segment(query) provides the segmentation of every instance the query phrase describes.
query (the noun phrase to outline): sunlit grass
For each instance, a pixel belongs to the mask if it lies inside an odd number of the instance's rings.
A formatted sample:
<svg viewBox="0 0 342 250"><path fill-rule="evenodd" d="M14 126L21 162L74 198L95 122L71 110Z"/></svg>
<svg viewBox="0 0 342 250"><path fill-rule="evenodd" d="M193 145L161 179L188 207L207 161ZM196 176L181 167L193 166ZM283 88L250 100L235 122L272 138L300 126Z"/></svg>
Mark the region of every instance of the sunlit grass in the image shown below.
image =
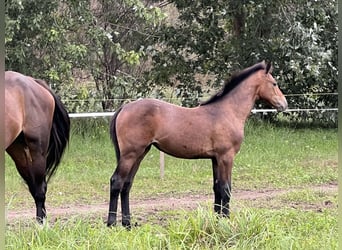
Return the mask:
<svg viewBox="0 0 342 250"><path fill-rule="evenodd" d="M206 207L200 207L194 212L178 212L178 220L168 219L165 225L153 224L145 224L128 231L121 227L107 228L100 218L91 220L78 217L71 217L68 221L60 220L51 225L40 226L34 223L12 225L13 229L7 232L6 245L9 249L229 249L333 249L337 249L337 234L336 217L328 212L324 213L304 212L288 209L273 210L244 208L232 214L230 219L219 217Z"/></svg>

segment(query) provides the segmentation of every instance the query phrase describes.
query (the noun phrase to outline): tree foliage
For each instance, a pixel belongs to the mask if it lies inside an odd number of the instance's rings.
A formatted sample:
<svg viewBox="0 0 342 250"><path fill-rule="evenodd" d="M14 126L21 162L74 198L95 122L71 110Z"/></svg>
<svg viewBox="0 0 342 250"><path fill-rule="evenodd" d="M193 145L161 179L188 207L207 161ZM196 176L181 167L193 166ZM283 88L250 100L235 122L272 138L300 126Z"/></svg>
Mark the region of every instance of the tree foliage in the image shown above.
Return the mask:
<svg viewBox="0 0 342 250"><path fill-rule="evenodd" d="M105 0L91 1L56 1L52 0L44 1L36 1L25 0L6 3L6 68L45 79L53 86L66 101L70 111L80 111L79 106L75 105L73 101L85 100L83 106L93 105L97 99L101 99L101 110L112 110L119 105L114 103L114 99L124 100L132 97L146 94L150 88L138 80L144 69L141 65L147 60L145 53L149 46L153 30L163 18L163 14L158 7L153 7L153 1L128 0L114 1ZM91 76L96 86L96 90L88 90L74 82L76 73L80 71Z"/></svg>
<svg viewBox="0 0 342 250"><path fill-rule="evenodd" d="M165 94L165 89L172 89L177 96L182 98L182 105L193 106L212 92L219 88L225 78L234 72L263 60L272 61L274 66L274 74L287 97L291 108L337 107L337 96L325 93L337 93L337 1L306 1L283 0L271 1L259 0L227 1L197 0L191 1L177 0L164 2L149 0L79 0L61 1L49 0L43 1L14 0L6 2L6 68L48 80L66 101L70 111L82 111L88 107L94 110L113 110L125 100L135 98L154 95L161 97ZM80 84L84 77L94 85Z"/></svg>
<svg viewBox="0 0 342 250"><path fill-rule="evenodd" d="M94 6L90 8L92 13L92 22L89 23L87 34L87 41L89 48L91 71L95 81L97 91L101 93L103 100L102 104L103 110L109 110L115 107L114 99L119 99L120 103L129 98L142 96L148 92L149 86L140 81L141 75L145 67L141 67L146 61L146 51L151 44L150 37L153 36L153 30L158 24L163 17L163 15L159 8L151 7L152 2L148 1L142 2L138 0L124 0L116 1L101 0Z"/></svg>
<svg viewBox="0 0 342 250"><path fill-rule="evenodd" d="M213 80L204 82L210 89L219 86L225 77L238 69L242 69L264 59L273 62L275 69L275 75L285 93L290 94L304 94L306 95L290 99L290 106L294 108L331 107L337 104L336 96L314 95L320 93L332 93L337 92L337 1L324 2L320 1L296 1L288 0L278 1L250 0L240 1L206 1L202 0L190 1L174 0L174 4L179 12L179 22L174 25L165 25L160 31L160 42L164 47L154 55L154 76L157 81L162 82L166 80L171 82L176 79L179 83L179 95L186 100L189 96L193 97L193 103L183 102L189 105L196 105L205 90L201 76L211 75Z"/></svg>

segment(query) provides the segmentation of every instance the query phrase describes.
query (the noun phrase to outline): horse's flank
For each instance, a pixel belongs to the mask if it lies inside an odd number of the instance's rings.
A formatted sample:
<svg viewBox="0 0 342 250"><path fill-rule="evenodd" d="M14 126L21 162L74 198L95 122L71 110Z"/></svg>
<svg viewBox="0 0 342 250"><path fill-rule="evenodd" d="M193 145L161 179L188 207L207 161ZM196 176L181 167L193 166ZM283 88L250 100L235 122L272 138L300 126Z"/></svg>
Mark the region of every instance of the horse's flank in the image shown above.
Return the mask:
<svg viewBox="0 0 342 250"><path fill-rule="evenodd" d="M54 98L46 88L36 83L34 79L12 71L7 71L5 75L5 123L6 135L5 144L6 148L12 143L22 130L27 130L28 133L34 133L40 127L44 128L47 126L46 130L50 131L53 114L54 106ZM42 124L44 120L46 124Z"/></svg>

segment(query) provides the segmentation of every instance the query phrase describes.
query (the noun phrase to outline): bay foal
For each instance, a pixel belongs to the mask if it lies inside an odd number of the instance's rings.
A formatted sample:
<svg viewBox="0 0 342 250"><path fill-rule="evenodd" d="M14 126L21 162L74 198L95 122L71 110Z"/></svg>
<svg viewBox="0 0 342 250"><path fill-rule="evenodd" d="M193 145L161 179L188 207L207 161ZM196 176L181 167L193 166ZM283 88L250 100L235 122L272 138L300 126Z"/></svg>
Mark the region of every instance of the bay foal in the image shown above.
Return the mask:
<svg viewBox="0 0 342 250"><path fill-rule="evenodd" d="M198 107L186 108L155 99L141 99L122 106L115 114L110 125L110 133L115 148L117 160L117 167L110 180L110 195L109 212L107 224L109 226L116 224L117 216L117 209L119 194L121 199L122 225L129 228L131 224L130 220L129 195L133 180L141 162L150 149L152 145L171 156L188 159L207 158L212 160L214 200L214 209L217 213L221 213L225 216L229 216L229 204L231 193L231 180L233 160L239 149L244 137L244 125L257 99L262 99L268 102L279 111L284 111L287 107L287 102L271 73L271 65L261 62L246 69L235 75L223 85L223 89Z"/></svg>

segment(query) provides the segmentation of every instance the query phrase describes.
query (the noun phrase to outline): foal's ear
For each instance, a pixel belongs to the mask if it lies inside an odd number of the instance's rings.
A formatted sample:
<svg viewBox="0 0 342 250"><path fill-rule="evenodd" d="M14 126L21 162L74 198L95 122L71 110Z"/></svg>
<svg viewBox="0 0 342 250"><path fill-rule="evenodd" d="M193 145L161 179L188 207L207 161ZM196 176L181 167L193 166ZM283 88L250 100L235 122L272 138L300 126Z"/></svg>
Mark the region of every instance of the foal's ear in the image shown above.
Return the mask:
<svg viewBox="0 0 342 250"><path fill-rule="evenodd" d="M266 66L266 74L271 73L272 73L273 69L273 68L270 62L268 62Z"/></svg>

